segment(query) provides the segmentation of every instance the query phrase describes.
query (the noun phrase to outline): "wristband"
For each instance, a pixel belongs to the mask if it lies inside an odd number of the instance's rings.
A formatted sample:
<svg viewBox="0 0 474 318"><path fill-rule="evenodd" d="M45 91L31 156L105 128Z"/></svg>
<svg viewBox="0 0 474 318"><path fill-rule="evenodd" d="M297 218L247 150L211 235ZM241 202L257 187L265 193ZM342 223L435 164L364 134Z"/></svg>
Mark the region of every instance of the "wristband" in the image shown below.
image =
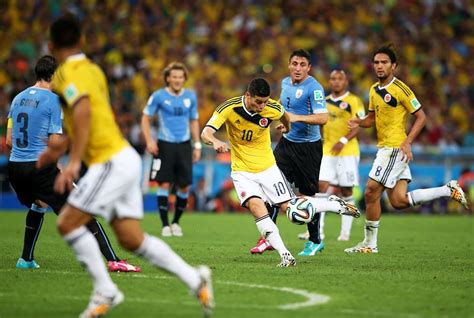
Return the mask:
<svg viewBox="0 0 474 318"><path fill-rule="evenodd" d="M347 144L349 140L345 137L341 137L339 140L339 142L345 145Z"/></svg>
<svg viewBox="0 0 474 318"><path fill-rule="evenodd" d="M199 150L203 149L202 148L202 144L198 141L197 141L193 143L193 148Z"/></svg>

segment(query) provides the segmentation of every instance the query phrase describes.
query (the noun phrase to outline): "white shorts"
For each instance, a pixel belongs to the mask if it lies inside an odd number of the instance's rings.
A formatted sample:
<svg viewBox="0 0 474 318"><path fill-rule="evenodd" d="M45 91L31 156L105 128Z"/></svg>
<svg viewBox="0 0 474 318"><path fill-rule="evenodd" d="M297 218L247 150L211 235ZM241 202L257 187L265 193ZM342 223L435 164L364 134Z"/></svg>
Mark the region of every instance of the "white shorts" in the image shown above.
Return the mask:
<svg viewBox="0 0 474 318"><path fill-rule="evenodd" d="M332 186L347 187L353 187L359 185L359 174L358 170L359 158L358 156L323 156L321 163L320 170L319 180L329 182Z"/></svg>
<svg viewBox="0 0 474 318"><path fill-rule="evenodd" d="M141 181L141 159L137 152L131 147L127 147L115 155L108 161L104 163L96 164L91 165L86 173L79 181L76 188L70 194L67 201L70 205L93 215L98 215L103 216L109 222L116 218L126 218L141 219L143 216L143 200L140 183Z"/></svg>
<svg viewBox="0 0 474 318"><path fill-rule="evenodd" d="M258 173L254 173L239 171L232 172L231 176L233 180L234 186L238 195L242 206L243 206L247 200L253 197L258 197L267 202L273 205L288 201L295 197L295 195L289 184L282 173L276 165L273 166L264 171Z"/></svg>
<svg viewBox="0 0 474 318"><path fill-rule="evenodd" d="M406 180L411 181L411 173L407 162L401 160L403 155L401 150L397 148L384 147L379 149L368 177L378 182L387 188L393 188L399 180Z"/></svg>

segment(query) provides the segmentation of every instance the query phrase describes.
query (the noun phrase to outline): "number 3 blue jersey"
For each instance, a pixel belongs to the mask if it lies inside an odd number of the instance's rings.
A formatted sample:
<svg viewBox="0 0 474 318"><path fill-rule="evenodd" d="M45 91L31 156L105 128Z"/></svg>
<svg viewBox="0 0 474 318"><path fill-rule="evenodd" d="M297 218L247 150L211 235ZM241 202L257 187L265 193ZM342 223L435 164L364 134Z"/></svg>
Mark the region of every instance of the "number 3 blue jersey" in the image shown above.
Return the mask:
<svg viewBox="0 0 474 318"><path fill-rule="evenodd" d="M327 113L324 89L318 81L313 77L309 75L303 82L293 85L290 77L287 77L282 80L282 89L280 97L280 103L284 106L286 111L296 114L303 115L307 115L321 113ZM296 122L297 123L292 123L290 132L284 135L285 138L293 142L301 143L302 142L314 142L321 139L320 126Z"/></svg>
<svg viewBox="0 0 474 318"><path fill-rule="evenodd" d="M36 87L30 87L21 92L13 99L8 117L11 121L12 137L12 150L10 156L10 161L19 162L26 162L37 161L40 153L46 148L48 138L50 134L62 134L62 114L59 102L59 97L55 94L48 90Z"/></svg>
<svg viewBox="0 0 474 318"><path fill-rule="evenodd" d="M189 121L192 120L198 119L197 104L197 99L195 94L193 91L186 89L179 95L171 95L164 87L154 92L150 97L143 113L148 116L153 116L156 114L158 118L158 139L168 142L175 143L179 143L190 140L190 128Z"/></svg>

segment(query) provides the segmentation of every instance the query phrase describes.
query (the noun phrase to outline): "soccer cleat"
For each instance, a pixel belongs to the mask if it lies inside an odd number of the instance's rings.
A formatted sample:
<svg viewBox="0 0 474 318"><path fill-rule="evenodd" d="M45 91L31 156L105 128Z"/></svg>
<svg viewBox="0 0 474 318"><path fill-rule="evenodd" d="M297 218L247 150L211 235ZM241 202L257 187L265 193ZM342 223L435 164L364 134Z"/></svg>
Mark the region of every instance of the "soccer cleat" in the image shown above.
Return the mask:
<svg viewBox="0 0 474 318"><path fill-rule="evenodd" d="M106 314L110 309L115 307L120 304L124 299L124 295L119 289L114 296L110 297L105 296L98 292L94 292L86 309L78 318L91 318L100 317Z"/></svg>
<svg viewBox="0 0 474 318"><path fill-rule="evenodd" d="M182 229L178 223L173 223L171 226L171 231L173 236L180 237L184 236L183 235Z"/></svg>
<svg viewBox="0 0 474 318"><path fill-rule="evenodd" d="M310 231L306 231L297 235L298 239L307 241L307 239L308 241L310 236L309 232Z"/></svg>
<svg viewBox="0 0 474 318"><path fill-rule="evenodd" d="M349 235L345 233L342 233L338 236L337 241L349 241L350 237Z"/></svg>
<svg viewBox="0 0 474 318"><path fill-rule="evenodd" d="M211 275L211 271L209 267L201 265L196 268L199 274L201 281L197 290L195 293L196 296L200 302L205 316L208 317L211 315L215 306Z"/></svg>
<svg viewBox="0 0 474 318"><path fill-rule="evenodd" d="M251 249L250 252L252 254L261 254L268 250L274 250L274 249L267 240L262 237L258 240L258 241L256 246Z"/></svg>
<svg viewBox="0 0 474 318"><path fill-rule="evenodd" d="M318 244L311 241L308 241L305 243L304 250L299 253L298 255L303 256L313 256L323 251L325 247L324 243L322 242Z"/></svg>
<svg viewBox="0 0 474 318"><path fill-rule="evenodd" d="M279 267L287 267L296 266L296 261L294 257L289 253L283 253L282 257L281 258L281 262L276 266Z"/></svg>
<svg viewBox="0 0 474 318"><path fill-rule="evenodd" d="M16 268L21 269L39 269L40 267L36 262L35 260L27 261L26 262L23 258L19 258L16 264Z"/></svg>
<svg viewBox="0 0 474 318"><path fill-rule="evenodd" d="M376 247L371 247L366 244L367 243L361 242L355 246L350 248L347 248L343 251L346 253L351 254L355 253L372 254L378 253L378 248Z"/></svg>
<svg viewBox="0 0 474 318"><path fill-rule="evenodd" d="M141 272L141 268L128 263L126 260L121 260L119 261L108 261L107 266L109 271L112 272Z"/></svg>
<svg viewBox="0 0 474 318"><path fill-rule="evenodd" d="M355 218L359 218L360 217L360 213L356 206L349 203L348 203L335 195L332 195L328 197L329 202L330 201L335 201L340 203L341 207L340 211L339 212L340 215L347 215L351 216Z"/></svg>
<svg viewBox="0 0 474 318"><path fill-rule="evenodd" d="M162 228L161 235L164 237L171 237L172 235L172 231L170 226L165 226Z"/></svg>
<svg viewBox="0 0 474 318"><path fill-rule="evenodd" d="M450 189L451 193L451 199L460 203L461 203L466 210L469 210L469 205L464 192L456 180L451 180L445 185Z"/></svg>

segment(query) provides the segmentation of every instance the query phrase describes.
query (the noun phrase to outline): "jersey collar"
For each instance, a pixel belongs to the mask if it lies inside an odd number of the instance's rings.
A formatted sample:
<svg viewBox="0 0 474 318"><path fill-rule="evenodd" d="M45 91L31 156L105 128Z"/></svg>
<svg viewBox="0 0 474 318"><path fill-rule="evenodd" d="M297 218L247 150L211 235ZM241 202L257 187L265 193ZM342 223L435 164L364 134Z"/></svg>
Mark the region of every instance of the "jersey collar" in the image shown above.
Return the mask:
<svg viewBox="0 0 474 318"><path fill-rule="evenodd" d="M247 109L245 103L245 95L243 95L242 98L242 102L243 108L248 115L253 116L257 114L257 112L252 112Z"/></svg>
<svg viewBox="0 0 474 318"><path fill-rule="evenodd" d="M341 100L348 96L349 95L349 91L346 91L344 94L336 98L333 97L331 93L330 98L331 100L336 102Z"/></svg>
<svg viewBox="0 0 474 318"><path fill-rule="evenodd" d="M86 55L85 54L81 52L81 53L71 55L66 58L66 61L76 61L86 59Z"/></svg>
<svg viewBox="0 0 474 318"><path fill-rule="evenodd" d="M394 76L392 80L386 85L384 87L380 87L380 85L378 85L379 90L380 89L384 89L391 85L397 78Z"/></svg>
<svg viewBox="0 0 474 318"><path fill-rule="evenodd" d="M298 83L293 83L293 81L292 80L290 75L290 81L292 86L297 86L301 85L311 77L313 76L309 75L304 79L304 80Z"/></svg>

